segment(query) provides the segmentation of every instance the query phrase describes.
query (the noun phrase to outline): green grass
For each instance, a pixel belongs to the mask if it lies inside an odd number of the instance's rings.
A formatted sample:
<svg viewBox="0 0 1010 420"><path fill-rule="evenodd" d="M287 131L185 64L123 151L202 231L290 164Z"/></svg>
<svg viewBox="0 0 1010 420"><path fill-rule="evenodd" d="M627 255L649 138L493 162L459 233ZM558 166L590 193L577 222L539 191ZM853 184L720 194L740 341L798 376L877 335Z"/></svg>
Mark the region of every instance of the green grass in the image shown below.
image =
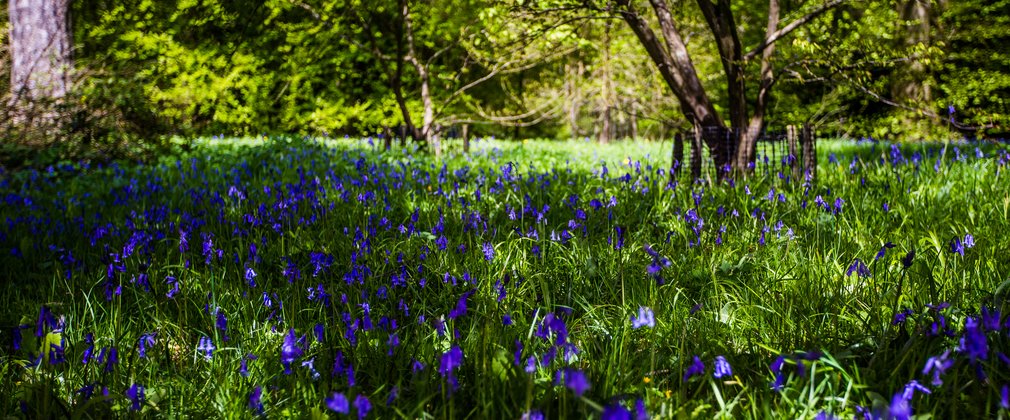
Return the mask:
<svg viewBox="0 0 1010 420"><path fill-rule="evenodd" d="M682 179L666 189L669 143L477 142L469 156L452 149L441 162L412 150L382 153L363 140L255 139L197 140L193 153L146 165L74 166L3 175L0 239L0 327L0 410L20 416L104 418L108 416L255 417L247 396L260 386L265 417L340 417L324 403L335 391L346 395L356 415L355 395L369 398L374 418L515 418L536 410L550 418L600 416L608 405L633 409L639 399L652 417L811 418L823 411L850 418L860 405L887 414L893 396L915 379L932 391L909 399L915 412L950 418L1005 416L999 391L1010 379L1000 355L1008 343L1005 327L983 331L985 359L974 359L959 344L967 322L986 308L1006 313L1006 287L1010 274L1010 184L999 145L961 145L909 146L896 166L888 145L821 142L817 182L806 184L761 165L750 177L716 185ZM922 371L926 360L949 349L953 363L936 387ZM288 330L307 336L287 375L280 356ZM82 363L90 332L95 350L118 348L118 364ZM556 379L584 372L590 387L581 397ZM146 397L137 413L124 393L133 383L146 386ZM655 328L632 328L641 305L655 311ZM34 336L42 306L63 321ZM951 252L950 241L970 233L977 243L962 254ZM458 347L464 356L458 368L439 372L447 353ZM733 376L713 378L714 357L726 356ZM65 343L65 362L51 364L48 342ZM682 379L695 355L705 364L704 374ZM205 336L217 347L208 361L196 347ZM658 251L661 281L647 273L654 261L645 246ZM871 275L845 274L856 258L866 263ZM138 339L156 333L146 358L139 357ZM770 364L784 355L780 391ZM527 359L542 360L553 351L558 356L528 373ZM817 208L818 195L833 209L836 198L844 200L840 212ZM168 275L179 280L179 293L169 299ZM903 325L891 321L906 307L914 312ZM951 335L930 333L942 316ZM15 328L24 336L20 351L13 348ZM246 267L257 272L254 288L245 279ZM98 383L90 400L77 390ZM205 237L212 239L209 264L203 250ZM880 260L874 258L886 242L894 244ZM323 324L324 340L314 339L315 325ZM925 306L943 302L951 306L938 312ZM226 329L216 327L219 312L228 320ZM623 247L616 248L617 227L623 230ZM908 268L901 261L912 249L915 253ZM248 377L239 374L242 359L247 361ZM913 150L922 154L920 164L911 163ZM311 359L318 376L302 363ZM179 246L184 230L189 249ZM933 169L941 149L945 160Z"/></svg>

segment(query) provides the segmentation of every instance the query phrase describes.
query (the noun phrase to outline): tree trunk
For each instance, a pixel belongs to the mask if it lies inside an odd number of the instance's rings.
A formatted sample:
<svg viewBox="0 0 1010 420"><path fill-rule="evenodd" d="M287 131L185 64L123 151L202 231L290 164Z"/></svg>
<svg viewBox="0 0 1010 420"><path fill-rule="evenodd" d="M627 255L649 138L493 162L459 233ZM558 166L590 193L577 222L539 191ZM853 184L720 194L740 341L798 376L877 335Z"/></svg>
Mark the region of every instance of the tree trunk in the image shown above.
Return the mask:
<svg viewBox="0 0 1010 420"><path fill-rule="evenodd" d="M15 120L27 124L31 118L39 118L35 122L47 125L57 122L57 115L52 105L67 94L70 86L70 73L72 66L70 43L68 0L10 0L8 6L10 24L11 80L12 107L15 111ZM33 116L33 107L38 107L42 114Z"/></svg>
<svg viewBox="0 0 1010 420"><path fill-rule="evenodd" d="M682 169L684 152L684 148L683 133L675 133L669 176L669 181L670 183L674 182L679 175Z"/></svg>
<svg viewBox="0 0 1010 420"><path fill-rule="evenodd" d="M771 61L775 50L775 43L766 46L762 52L760 72L760 84L753 112L747 125L743 136L739 141L738 151L734 165L737 170L744 170L749 163L755 161L756 143L761 131L764 127L764 122L770 95L771 89L775 82L774 68ZM769 11L765 37L769 37L777 31L780 18L780 6L778 0L769 0Z"/></svg>
<svg viewBox="0 0 1010 420"><path fill-rule="evenodd" d="M470 149L470 141L469 124L463 124L462 129L463 145L463 149L464 153L469 153Z"/></svg>
<svg viewBox="0 0 1010 420"><path fill-rule="evenodd" d="M391 131L388 126L383 126L383 140L384 150L387 151L391 150L392 142L392 138L393 136Z"/></svg>
<svg viewBox="0 0 1010 420"><path fill-rule="evenodd" d="M647 19L634 10L631 0L615 0L616 11L628 24L657 67L659 73L676 97L685 116L700 132L722 177L721 169L729 164L740 170L745 170L755 157L755 143L764 123L764 114L770 89L774 82L774 74L771 61L775 43L796 29L806 24L825 12L842 4L848 0L827 0L811 11L780 28L778 26L780 13L778 0L770 0L767 32L765 37L757 47L744 55L729 0L697 0L719 50L727 80L732 140L728 145L725 141L726 125L717 114L711 100L701 84L684 42L675 25L666 0L649 0L654 11L665 42L661 41L652 30ZM753 117L748 118L745 82L746 62L758 56L762 56L761 83Z"/></svg>
<svg viewBox="0 0 1010 420"><path fill-rule="evenodd" d="M797 135L796 126L790 124L787 128L788 154L789 164L794 178L798 178L799 170L798 159L799 157L797 149Z"/></svg>
<svg viewBox="0 0 1010 420"><path fill-rule="evenodd" d="M566 67L567 78L566 82L569 101L568 116L568 123L570 127L571 135L572 140L577 139L581 131L578 125L581 99L580 93L578 89L579 85L576 79L581 78L584 71L584 65L580 60L576 66L568 65Z"/></svg>
<svg viewBox="0 0 1010 420"><path fill-rule="evenodd" d="M928 103L933 99L929 81L929 69L926 61L914 58L906 62L900 64L896 70L896 79L891 89L891 96L898 103L924 104ZM898 3L898 11L902 22L909 22L909 24L899 24L899 43L905 44L898 48L906 48L930 44L931 18L933 14L933 6L931 2L923 0L905 0ZM924 117L904 111L901 115L905 126L911 126Z"/></svg>
<svg viewBox="0 0 1010 420"><path fill-rule="evenodd" d="M703 158L702 146L704 137L705 128L700 126L695 126L694 129L692 138L690 163L691 165L691 174L692 180L696 180L701 177L702 162Z"/></svg>
<svg viewBox="0 0 1010 420"><path fill-rule="evenodd" d="M415 139L419 139L419 132L414 124L403 93L402 81L403 67L403 62L407 60L404 51L404 34L400 30L397 34L396 51L396 55L394 63L394 71L392 77L392 85L396 101L402 117L404 126L401 130L401 148L405 147L407 134ZM403 11L404 27L407 23L409 18L409 9L405 0L401 3Z"/></svg>
<svg viewBox="0 0 1010 420"><path fill-rule="evenodd" d="M638 130L637 110L634 103L632 103L631 106L629 125L630 125L630 135L633 140L637 139L639 135Z"/></svg>
<svg viewBox="0 0 1010 420"><path fill-rule="evenodd" d="M404 23L404 27L407 46L407 54L403 59L410 63L418 74L421 85L420 91L423 109L422 118L422 125L419 130L415 127L415 140L423 140L425 144L431 146L432 141L434 134L434 107L430 90L430 74L425 64L417 56L414 40L414 35L412 21L410 14L409 1L402 1L402 18Z"/></svg>
<svg viewBox="0 0 1010 420"><path fill-rule="evenodd" d="M725 128L724 124L718 115L698 76L685 44L677 29L665 0L649 0L659 22L665 43L659 39L649 25L648 21L632 8L629 0L618 0L619 13L635 34L657 67L661 76L677 98L683 114L695 127L708 127ZM703 140L708 145L711 154L716 163L720 167L730 159L721 139L704 136ZM711 130L700 130L699 133L705 133Z"/></svg>
<svg viewBox="0 0 1010 420"><path fill-rule="evenodd" d="M815 180L817 167L816 158L815 134L812 128L809 124L804 124L801 134L801 138L805 176L811 180Z"/></svg>

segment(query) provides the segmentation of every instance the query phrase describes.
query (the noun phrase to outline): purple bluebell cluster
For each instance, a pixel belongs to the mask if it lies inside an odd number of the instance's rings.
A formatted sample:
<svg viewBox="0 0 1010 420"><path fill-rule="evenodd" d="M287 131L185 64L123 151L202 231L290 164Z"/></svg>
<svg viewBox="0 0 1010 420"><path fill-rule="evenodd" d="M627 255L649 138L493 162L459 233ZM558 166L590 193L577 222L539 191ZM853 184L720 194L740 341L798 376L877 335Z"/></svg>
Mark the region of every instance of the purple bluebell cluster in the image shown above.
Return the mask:
<svg viewBox="0 0 1010 420"><path fill-rule="evenodd" d="M902 199L925 159L938 157L932 151L908 153L896 144L878 153L890 178L871 176L866 158L833 154L829 161L852 186L841 187L790 171L795 158L759 159L754 178L670 183L666 168L647 159L596 164L584 171L559 164L549 167L511 163L501 150L489 149L469 158L438 162L409 155L379 156L357 149L309 144L277 143L234 156L214 155L153 165L81 167L0 180L3 201L0 248L5 266L50 266L55 275L53 296L87 296L87 305L36 302L27 317L3 328L23 372L74 373L72 405L111 391L129 410L151 412L167 380L156 374L169 366L183 375L230 373L239 407L269 417L274 406L309 394L318 408L345 415L390 417L405 398L438 394L436 405L474 397L482 381L503 376L560 400L595 401L603 418L647 418L646 406L659 407L662 388L633 389L608 374L606 353L621 348L623 358L656 360L669 388L709 387L759 377L762 390L781 391L804 379L825 354L788 350L808 342L866 350L883 333L853 344L789 337L781 356L751 342L775 331L753 331L754 337L693 337L698 331L730 331L735 312L762 311L724 298L738 289L779 300L777 287L748 281L765 278L761 256L789 257L795 250L839 243L823 276L898 299L882 321L858 310L844 315L870 328L909 332L915 346L930 355L906 370L916 375L878 414L906 418L924 394L944 392L959 374L1001 390L1000 405L1006 407L1006 332L998 304L977 311L939 304L912 311L930 300L900 295L900 287L929 287L918 274L940 257L965 265L977 264L999 238L965 222L946 230L936 250L871 227L851 238L839 232L872 212L877 221L903 217L908 203ZM1010 162L1007 151L963 153L955 147L936 170L989 159L1002 171ZM705 340L717 340L724 355L702 348L691 358L676 353ZM113 328L103 317L130 315L130 329ZM810 282L788 269L775 282ZM68 180L76 175L93 182L90 190ZM544 412L530 408L525 417L542 418ZM844 290L829 292L840 300L849 298ZM616 307L626 293L631 307Z"/></svg>

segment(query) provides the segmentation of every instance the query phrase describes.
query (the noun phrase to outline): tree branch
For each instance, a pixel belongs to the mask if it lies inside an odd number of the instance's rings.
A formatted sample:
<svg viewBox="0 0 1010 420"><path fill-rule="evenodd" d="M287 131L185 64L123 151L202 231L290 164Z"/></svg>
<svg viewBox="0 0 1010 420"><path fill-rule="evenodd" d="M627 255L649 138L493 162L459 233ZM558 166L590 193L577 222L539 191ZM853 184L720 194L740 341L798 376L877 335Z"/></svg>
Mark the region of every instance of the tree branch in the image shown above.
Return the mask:
<svg viewBox="0 0 1010 420"><path fill-rule="evenodd" d="M758 55L762 53L764 49L790 33L794 30L819 16L825 12L848 1L849 0L830 0L801 18L799 18L785 26L770 34L756 47L743 56L743 60L748 61L754 58Z"/></svg>

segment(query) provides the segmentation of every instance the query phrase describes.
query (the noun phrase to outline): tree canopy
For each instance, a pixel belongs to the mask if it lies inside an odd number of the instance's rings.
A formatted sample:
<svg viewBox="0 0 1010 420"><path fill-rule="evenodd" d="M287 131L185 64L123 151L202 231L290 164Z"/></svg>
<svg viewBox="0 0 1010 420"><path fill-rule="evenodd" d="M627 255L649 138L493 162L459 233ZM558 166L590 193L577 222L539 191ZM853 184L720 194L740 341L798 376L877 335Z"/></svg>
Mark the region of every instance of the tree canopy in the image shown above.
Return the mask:
<svg viewBox="0 0 1010 420"><path fill-rule="evenodd" d="M376 1L344 0L185 0L176 2L84 0L70 3L75 82L71 99L85 105L88 115L100 112L114 121L111 131L132 129L148 135L187 134L326 133L332 135L407 135L420 139L450 135L467 123L479 135L614 138L638 136L660 138L691 125L731 127L752 139L759 131L807 121L841 134L909 139L959 135L1003 135L1010 115L1006 98L1010 85L1010 59L1002 46L1009 36L1010 1L730 0L667 1L663 0L499 0ZM747 160L749 151L736 150L725 162ZM7 61L7 18L0 29Z"/></svg>

